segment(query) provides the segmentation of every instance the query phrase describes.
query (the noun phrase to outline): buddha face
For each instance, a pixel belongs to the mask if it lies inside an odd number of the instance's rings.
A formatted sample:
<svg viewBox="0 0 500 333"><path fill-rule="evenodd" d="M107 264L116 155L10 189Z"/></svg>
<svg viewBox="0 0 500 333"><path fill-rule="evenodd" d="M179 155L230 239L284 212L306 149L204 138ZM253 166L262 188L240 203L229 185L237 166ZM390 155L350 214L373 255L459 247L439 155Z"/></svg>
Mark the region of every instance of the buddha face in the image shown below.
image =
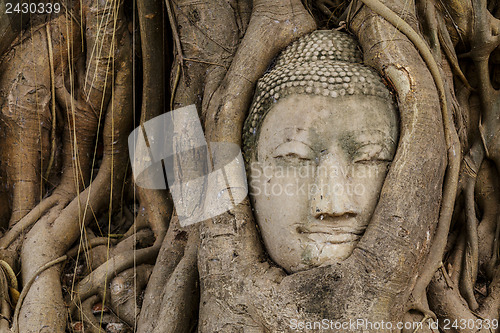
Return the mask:
<svg viewBox="0 0 500 333"><path fill-rule="evenodd" d="M332 264L346 259L351 253L364 232L376 206L389 165L395 153L398 136L398 120L396 111L389 101L376 97L359 95L334 98L315 95L291 95L278 101L265 117L261 126L255 156L250 162L249 175L250 192L258 224L267 250L272 259L287 271L291 273L319 266Z"/></svg>

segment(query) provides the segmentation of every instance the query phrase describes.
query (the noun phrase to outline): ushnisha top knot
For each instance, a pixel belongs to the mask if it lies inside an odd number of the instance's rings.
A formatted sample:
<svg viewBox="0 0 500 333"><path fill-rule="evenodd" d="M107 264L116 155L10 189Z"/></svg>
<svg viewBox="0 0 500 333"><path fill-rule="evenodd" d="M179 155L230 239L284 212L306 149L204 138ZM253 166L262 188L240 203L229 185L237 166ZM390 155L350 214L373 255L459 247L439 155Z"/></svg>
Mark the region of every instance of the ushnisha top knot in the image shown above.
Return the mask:
<svg viewBox="0 0 500 333"><path fill-rule="evenodd" d="M306 62L330 61L340 61L352 63L362 63L362 56L358 44L351 35L334 30L318 30L302 37L285 48L279 56L276 62L275 68L282 67L294 63L302 64Z"/></svg>
<svg viewBox="0 0 500 333"><path fill-rule="evenodd" d="M295 94L312 94L339 98L351 95L375 96L385 99L390 103L394 103L392 96L379 75L371 68L362 63L362 55L355 39L346 33L333 30L318 30L302 37L285 48L277 58L275 66L258 81L250 111L243 128L243 150L247 164L254 152L255 145L259 135L261 125L265 117L274 104L281 98Z"/></svg>

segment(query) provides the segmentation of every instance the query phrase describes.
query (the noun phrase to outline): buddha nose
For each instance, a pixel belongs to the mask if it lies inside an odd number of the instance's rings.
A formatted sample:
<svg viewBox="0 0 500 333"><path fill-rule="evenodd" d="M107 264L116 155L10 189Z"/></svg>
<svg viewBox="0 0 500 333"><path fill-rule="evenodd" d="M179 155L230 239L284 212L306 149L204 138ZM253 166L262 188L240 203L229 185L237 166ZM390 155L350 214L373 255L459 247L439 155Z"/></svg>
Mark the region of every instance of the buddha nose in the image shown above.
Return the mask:
<svg viewBox="0 0 500 333"><path fill-rule="evenodd" d="M355 217L358 213L354 203L354 194L352 190L352 177L348 168L347 164L335 159L333 155L321 160L317 168L315 178L315 182L312 187L310 203L312 216L322 220L328 217Z"/></svg>

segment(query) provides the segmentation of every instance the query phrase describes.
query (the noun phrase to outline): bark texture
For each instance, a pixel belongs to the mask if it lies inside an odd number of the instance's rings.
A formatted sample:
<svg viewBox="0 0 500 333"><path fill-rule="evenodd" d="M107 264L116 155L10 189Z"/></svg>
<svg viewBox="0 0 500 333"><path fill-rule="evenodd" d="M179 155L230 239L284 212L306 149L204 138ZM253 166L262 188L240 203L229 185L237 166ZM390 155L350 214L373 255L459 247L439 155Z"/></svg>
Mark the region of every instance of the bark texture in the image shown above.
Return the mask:
<svg viewBox="0 0 500 333"><path fill-rule="evenodd" d="M439 324L444 333L444 320L490 321L499 317L500 303L499 238L500 90L500 7L498 1L306 0L231 0L217 1L157 0L129 1L63 0L60 13L30 15L21 13L5 14L6 1L0 1L0 300L0 331L31 332L290 332L292 322L367 320L372 323L407 321ZM378 71L396 95L400 118L400 136L396 155L389 169L373 218L352 255L341 263L288 274L266 255L249 199L213 219L182 228L168 189L154 190L137 187L130 171L127 141L129 132L169 110L195 104L208 142L241 144L242 130L258 79L269 69L278 53L297 38L317 29L345 29L359 40L366 64ZM200 162L200 152L194 151L177 157L175 161L192 178L204 176L209 164ZM488 327L452 327L452 332L491 332ZM212 165L227 158L228 151L217 151ZM191 134L182 129L176 129L183 139ZM425 324L421 332L432 332Z"/></svg>

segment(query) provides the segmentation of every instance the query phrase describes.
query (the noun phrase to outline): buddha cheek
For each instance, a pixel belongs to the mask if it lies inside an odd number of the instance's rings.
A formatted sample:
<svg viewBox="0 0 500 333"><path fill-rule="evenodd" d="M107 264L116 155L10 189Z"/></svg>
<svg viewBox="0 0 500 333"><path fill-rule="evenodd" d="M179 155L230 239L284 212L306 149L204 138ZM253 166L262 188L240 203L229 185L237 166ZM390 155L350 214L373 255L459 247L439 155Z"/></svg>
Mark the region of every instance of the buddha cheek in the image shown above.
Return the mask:
<svg viewBox="0 0 500 333"><path fill-rule="evenodd" d="M292 173L288 174L283 174L273 173L272 177L265 177L262 173L257 182L256 178L251 186L253 195L256 217L261 230L264 241L271 257L286 267L288 262L299 261L300 254L304 248L297 227L307 221L309 212L308 207L308 177L302 178L298 177ZM259 186L252 186L258 184Z"/></svg>
<svg viewBox="0 0 500 333"><path fill-rule="evenodd" d="M307 219L308 209L308 181L298 177L288 176L273 177L266 183L265 190L266 192L262 200L267 207L270 217L270 222L281 225L282 229L278 231L281 237L296 233L297 225L303 223Z"/></svg>
<svg viewBox="0 0 500 333"><path fill-rule="evenodd" d="M386 175L387 169L385 164L381 164L379 165L375 165L370 168L369 172L360 177L355 177L352 190L354 200L360 209L361 213L358 220L360 224L366 226L369 222L378 201L381 189Z"/></svg>

